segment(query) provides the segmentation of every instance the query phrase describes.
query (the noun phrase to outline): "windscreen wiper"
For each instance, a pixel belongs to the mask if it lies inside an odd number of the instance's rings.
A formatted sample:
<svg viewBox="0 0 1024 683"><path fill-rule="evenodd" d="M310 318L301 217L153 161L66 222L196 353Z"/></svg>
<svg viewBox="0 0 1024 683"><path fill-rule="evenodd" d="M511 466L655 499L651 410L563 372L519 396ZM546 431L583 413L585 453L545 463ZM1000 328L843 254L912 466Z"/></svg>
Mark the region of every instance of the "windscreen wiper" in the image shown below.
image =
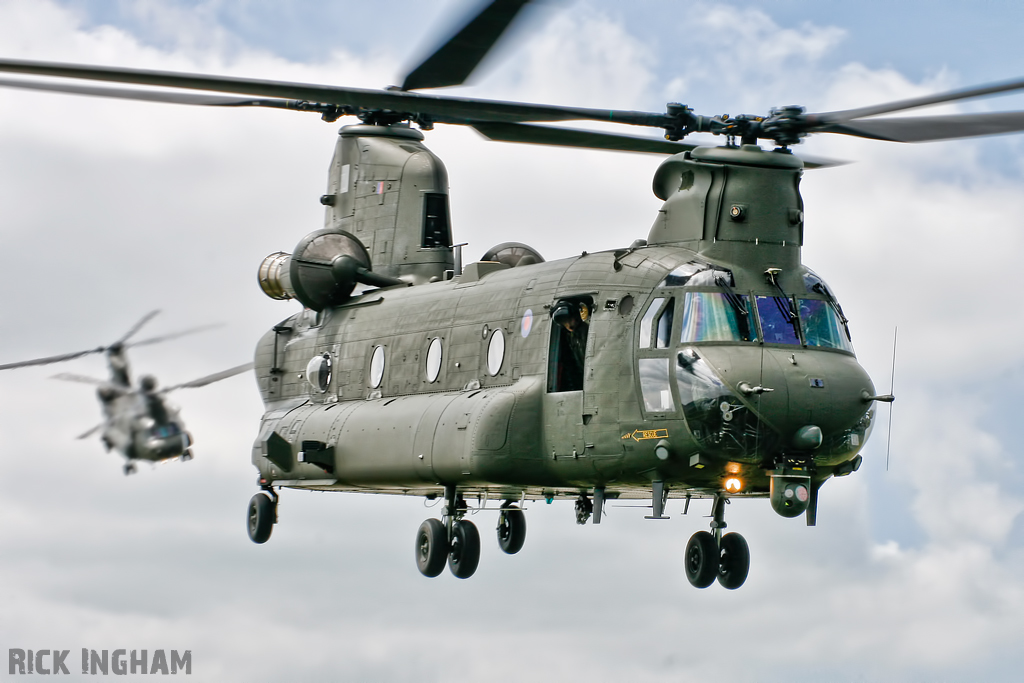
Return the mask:
<svg viewBox="0 0 1024 683"><path fill-rule="evenodd" d="M827 288L821 282L817 282L812 286L811 290L824 296L827 301L839 318L844 328L848 341L852 341L852 339L848 324L849 320L846 317L841 307L838 302Z"/></svg>
<svg viewBox="0 0 1024 683"><path fill-rule="evenodd" d="M722 276L716 275L714 278L715 283L724 290L724 296L734 310L738 317L738 321L740 328L740 333L744 341L751 341L749 313L747 307L741 297L734 292L731 287Z"/></svg>

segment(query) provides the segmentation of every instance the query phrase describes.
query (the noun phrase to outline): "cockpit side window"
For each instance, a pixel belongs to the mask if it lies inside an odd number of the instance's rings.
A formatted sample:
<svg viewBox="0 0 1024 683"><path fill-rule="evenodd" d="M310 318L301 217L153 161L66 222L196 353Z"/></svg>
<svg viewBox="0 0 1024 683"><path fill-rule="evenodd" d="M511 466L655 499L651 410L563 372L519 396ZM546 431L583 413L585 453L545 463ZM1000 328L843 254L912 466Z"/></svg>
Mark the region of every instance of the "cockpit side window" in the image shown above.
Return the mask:
<svg viewBox="0 0 1024 683"><path fill-rule="evenodd" d="M639 336L639 348L651 348L652 344L652 331L655 317L662 310L665 299L664 297L657 297L652 302L640 321Z"/></svg>
<svg viewBox="0 0 1024 683"><path fill-rule="evenodd" d="M672 330L674 318L675 301L674 298L669 298L658 319L656 328L654 344L655 348L669 348L672 342Z"/></svg>
<svg viewBox="0 0 1024 683"><path fill-rule="evenodd" d="M658 358L640 358L639 363L639 374L640 386L646 412L660 413L671 412L675 410L669 379L669 358L665 357Z"/></svg>

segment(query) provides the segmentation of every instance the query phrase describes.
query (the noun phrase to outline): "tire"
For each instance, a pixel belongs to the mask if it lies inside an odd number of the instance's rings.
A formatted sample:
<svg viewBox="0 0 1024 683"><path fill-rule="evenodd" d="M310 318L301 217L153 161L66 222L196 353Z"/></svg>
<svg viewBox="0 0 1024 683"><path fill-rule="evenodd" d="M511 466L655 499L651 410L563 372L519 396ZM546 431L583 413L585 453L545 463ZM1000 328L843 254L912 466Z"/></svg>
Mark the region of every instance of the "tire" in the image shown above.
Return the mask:
<svg viewBox="0 0 1024 683"><path fill-rule="evenodd" d="M467 520L460 520L453 524L452 541L448 556L448 566L454 576L461 579L469 578L474 574L478 566L480 553L480 542L478 530L473 523Z"/></svg>
<svg viewBox="0 0 1024 683"><path fill-rule="evenodd" d="M522 549L526 536L526 521L524 512L516 505L506 505L499 514L497 533L498 543L501 550L507 554L516 554Z"/></svg>
<svg viewBox="0 0 1024 683"><path fill-rule="evenodd" d="M714 582L719 570L719 551L713 535L706 531L699 531L690 538L686 547L684 561L684 566L687 579L693 586L701 589L706 588Z"/></svg>
<svg viewBox="0 0 1024 683"><path fill-rule="evenodd" d="M719 558L718 581L726 589L734 590L742 586L748 576L750 558L748 545L743 536L737 533L729 533L722 536L719 551Z"/></svg>
<svg viewBox="0 0 1024 683"><path fill-rule="evenodd" d="M432 578L437 576L443 571L448 553L447 531L444 525L437 519L432 518L424 521L418 529L416 540L416 560L419 571L425 576Z"/></svg>
<svg viewBox="0 0 1024 683"><path fill-rule="evenodd" d="M254 543L263 544L270 538L276 518L275 504L266 493L258 493L250 499L248 510L247 528L249 537Z"/></svg>

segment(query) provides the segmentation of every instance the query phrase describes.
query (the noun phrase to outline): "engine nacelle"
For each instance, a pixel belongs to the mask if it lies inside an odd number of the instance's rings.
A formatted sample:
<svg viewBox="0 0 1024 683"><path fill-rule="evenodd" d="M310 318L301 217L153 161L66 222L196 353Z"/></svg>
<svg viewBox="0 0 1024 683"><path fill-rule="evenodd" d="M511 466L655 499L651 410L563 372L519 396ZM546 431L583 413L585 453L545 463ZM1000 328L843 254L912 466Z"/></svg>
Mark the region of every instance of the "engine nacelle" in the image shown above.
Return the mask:
<svg viewBox="0 0 1024 683"><path fill-rule="evenodd" d="M372 274L369 253L356 237L339 228L326 228L310 233L301 240L292 254L277 252L265 258L259 267L259 282L262 290L271 298L281 300L296 299L306 307L317 311L344 303L350 296L356 284L361 283L379 287L406 285L403 280Z"/></svg>

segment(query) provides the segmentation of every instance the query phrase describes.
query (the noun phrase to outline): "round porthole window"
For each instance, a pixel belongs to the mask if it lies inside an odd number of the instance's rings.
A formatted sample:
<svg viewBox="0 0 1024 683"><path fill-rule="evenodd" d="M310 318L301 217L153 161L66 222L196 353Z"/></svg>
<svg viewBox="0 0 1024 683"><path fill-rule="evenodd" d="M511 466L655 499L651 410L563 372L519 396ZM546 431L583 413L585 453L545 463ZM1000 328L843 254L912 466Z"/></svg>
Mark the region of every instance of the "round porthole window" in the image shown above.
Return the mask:
<svg viewBox="0 0 1024 683"><path fill-rule="evenodd" d="M316 356L309 361L306 368L306 380L314 389L322 393L326 392L330 385L331 380L332 364L331 359L329 354L325 353L324 354Z"/></svg>
<svg viewBox="0 0 1024 683"><path fill-rule="evenodd" d="M383 346L376 346L373 351L371 358L370 365L369 384L371 388L379 388L383 377L385 366L385 351Z"/></svg>
<svg viewBox="0 0 1024 683"><path fill-rule="evenodd" d="M505 344L502 330L499 328L493 331L488 344L487 357L487 365L488 371L491 376L497 375L501 369L504 356Z"/></svg>
<svg viewBox="0 0 1024 683"><path fill-rule="evenodd" d="M429 344L426 356L426 377L428 382L432 383L436 381L440 373L443 351L441 338L433 338Z"/></svg>

